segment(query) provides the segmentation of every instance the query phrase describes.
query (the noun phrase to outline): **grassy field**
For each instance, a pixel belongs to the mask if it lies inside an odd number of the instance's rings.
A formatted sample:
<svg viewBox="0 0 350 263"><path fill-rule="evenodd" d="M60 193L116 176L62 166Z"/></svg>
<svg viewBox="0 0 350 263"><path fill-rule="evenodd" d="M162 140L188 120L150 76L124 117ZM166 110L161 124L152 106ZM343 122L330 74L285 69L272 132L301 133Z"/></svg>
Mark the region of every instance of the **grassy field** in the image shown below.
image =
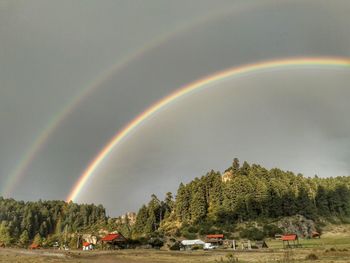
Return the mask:
<svg viewBox="0 0 350 263"><path fill-rule="evenodd" d="M277 249L266 249L259 251L238 251L233 253L233 260L229 261L227 256L231 252L226 250L204 251L194 251L190 252L180 251L133 250L127 250L107 252L102 251L86 252L80 251L60 252L47 250L33 251L14 249L0 249L0 262L79 262L102 262L107 263L111 262L122 263L134 263L138 262L153 263L163 263L168 262L185 263L206 262L210 263L219 262L300 262L307 262L306 258L312 254L319 258L309 262L350 262L350 245L348 249L337 249L305 248L289 250Z"/></svg>
<svg viewBox="0 0 350 263"><path fill-rule="evenodd" d="M274 240L268 240L267 242L269 249L245 251L216 250L208 251L178 251L144 250L139 249L131 250L107 251L66 251L48 250L42 249L33 251L22 249L10 249L4 248L0 249L0 262L82 262L100 262L107 263L111 262L120 263L135 263L139 262L150 263L171 263L169 262L183 263L208 262L206 263L223 262L255 262L259 263L276 262L316 262L323 263L334 262L341 263L350 262L350 228L345 228L338 231L330 231L324 234L321 239L300 240L301 248L284 250L282 247L282 241ZM231 260L226 255L234 253ZM318 259L306 259L309 257L313 258L315 255Z"/></svg>

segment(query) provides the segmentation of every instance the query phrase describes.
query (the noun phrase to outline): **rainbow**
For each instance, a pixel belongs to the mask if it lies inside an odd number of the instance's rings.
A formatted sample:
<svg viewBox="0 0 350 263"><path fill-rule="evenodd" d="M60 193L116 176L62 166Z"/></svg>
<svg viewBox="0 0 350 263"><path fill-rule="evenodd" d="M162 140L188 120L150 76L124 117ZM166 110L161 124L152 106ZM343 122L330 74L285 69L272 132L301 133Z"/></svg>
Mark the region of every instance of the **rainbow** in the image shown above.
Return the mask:
<svg viewBox="0 0 350 263"><path fill-rule="evenodd" d="M99 166L104 160L123 139L127 137L130 132L134 130L151 116L166 106L184 96L215 83L225 80L229 78L236 77L254 72L275 69L301 67L333 67L350 68L350 58L322 57L303 57L301 58L291 58L268 61L251 64L235 67L219 72L213 74L193 82L180 88L171 94L155 103L139 115L129 123L114 136L98 154L87 167L86 169L79 178L66 199L67 201L75 201L77 197Z"/></svg>
<svg viewBox="0 0 350 263"><path fill-rule="evenodd" d="M166 32L153 39L137 50L127 55L118 62L105 71L101 72L82 92L78 92L68 104L59 112L51 120L42 130L39 136L35 138L32 144L10 173L1 190L1 195L9 197L18 183L25 175L26 171L39 153L44 147L47 142L59 126L76 108L96 91L101 85L115 74L123 70L130 64L149 52L169 41L175 36L179 35L184 32L189 31L197 27L223 16L233 15L231 13L238 13L262 6L262 3L257 4L247 3L242 3L241 5L211 13L203 17L198 18L192 21L178 24L173 31Z"/></svg>

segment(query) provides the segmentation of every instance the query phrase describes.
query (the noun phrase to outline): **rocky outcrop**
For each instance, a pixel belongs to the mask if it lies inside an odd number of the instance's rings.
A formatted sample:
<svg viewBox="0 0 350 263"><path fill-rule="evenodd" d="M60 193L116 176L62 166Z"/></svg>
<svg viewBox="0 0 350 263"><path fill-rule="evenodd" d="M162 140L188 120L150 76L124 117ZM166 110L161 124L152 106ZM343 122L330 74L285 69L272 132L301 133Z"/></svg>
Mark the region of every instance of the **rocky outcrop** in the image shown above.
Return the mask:
<svg viewBox="0 0 350 263"><path fill-rule="evenodd" d="M304 216L300 215L294 215L296 216L287 217L283 218L276 223L276 225L284 231L284 233L296 234L300 237L305 238L313 237L312 236L313 233L317 232L316 225L316 224L313 220L305 218Z"/></svg>
<svg viewBox="0 0 350 263"><path fill-rule="evenodd" d="M136 221L136 213L132 212L127 212L127 213L117 218L116 221L117 224L125 224L127 221L130 226L134 225Z"/></svg>
<svg viewBox="0 0 350 263"><path fill-rule="evenodd" d="M222 176L222 182L226 182L231 180L233 176L233 174L231 170L230 171L226 171Z"/></svg>

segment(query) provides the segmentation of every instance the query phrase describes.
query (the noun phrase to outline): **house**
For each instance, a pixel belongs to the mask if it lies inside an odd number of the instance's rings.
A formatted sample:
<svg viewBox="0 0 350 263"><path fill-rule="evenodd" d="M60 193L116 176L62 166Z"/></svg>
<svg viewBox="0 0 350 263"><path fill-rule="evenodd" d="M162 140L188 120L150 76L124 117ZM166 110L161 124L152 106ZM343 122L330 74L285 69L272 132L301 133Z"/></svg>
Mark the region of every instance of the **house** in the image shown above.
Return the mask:
<svg viewBox="0 0 350 263"><path fill-rule="evenodd" d="M108 234L104 237L101 239L102 249L113 249L126 248L127 244L127 240L122 234L118 233L111 233L109 234Z"/></svg>
<svg viewBox="0 0 350 263"><path fill-rule="evenodd" d="M206 236L206 241L209 243L216 245L223 245L224 235L222 234L210 234Z"/></svg>
<svg viewBox="0 0 350 263"><path fill-rule="evenodd" d="M83 242L83 250L86 251L93 250L93 244L88 242Z"/></svg>
<svg viewBox="0 0 350 263"><path fill-rule="evenodd" d="M287 234L282 236L283 246L283 248L287 248L300 247L298 236L297 234Z"/></svg>
<svg viewBox="0 0 350 263"><path fill-rule="evenodd" d="M181 245L186 249L192 249L194 247L200 246L204 247L205 243L205 242L199 239L195 239L197 240L183 240L181 241Z"/></svg>

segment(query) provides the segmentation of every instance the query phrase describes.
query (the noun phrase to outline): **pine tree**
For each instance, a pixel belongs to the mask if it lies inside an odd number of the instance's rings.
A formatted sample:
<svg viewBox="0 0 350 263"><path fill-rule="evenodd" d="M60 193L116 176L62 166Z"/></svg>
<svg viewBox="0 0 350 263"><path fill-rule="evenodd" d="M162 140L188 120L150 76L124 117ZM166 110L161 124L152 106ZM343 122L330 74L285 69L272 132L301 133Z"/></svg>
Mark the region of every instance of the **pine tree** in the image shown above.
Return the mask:
<svg viewBox="0 0 350 263"><path fill-rule="evenodd" d="M204 192L200 184L195 187L194 188L192 194L192 200L190 206L191 221L194 223L197 223L201 221L205 218L207 211L206 201Z"/></svg>
<svg viewBox="0 0 350 263"><path fill-rule="evenodd" d="M34 238L33 243L33 244L41 246L42 244L42 238L39 233L37 233Z"/></svg>
<svg viewBox="0 0 350 263"><path fill-rule="evenodd" d="M173 196L171 192L167 192L166 195L164 202L163 201L164 207L163 206L164 214L164 218L168 218L173 210L174 210L174 207L175 203L173 199Z"/></svg>
<svg viewBox="0 0 350 263"><path fill-rule="evenodd" d="M146 206L144 204L140 209L138 213L137 212L136 221L134 227L134 231L138 234L142 234L144 231L145 227L147 223L148 215L148 210Z"/></svg>
<svg viewBox="0 0 350 263"><path fill-rule="evenodd" d="M28 231L26 230L24 230L20 236L19 241L19 242L22 247L26 247L27 246L29 242L29 238Z"/></svg>
<svg viewBox="0 0 350 263"><path fill-rule="evenodd" d="M315 208L308 194L307 190L303 187L301 187L299 191L299 194L297 198L297 213L301 214L308 218L314 218L315 214Z"/></svg>
<svg viewBox="0 0 350 263"><path fill-rule="evenodd" d="M244 162L241 168L240 169L240 174L246 176L248 176L250 171L250 164L249 166L248 162L244 161Z"/></svg>
<svg viewBox="0 0 350 263"><path fill-rule="evenodd" d="M6 221L3 221L0 225L0 242L4 244L6 246L10 245L12 243L12 239L10 234L10 230L6 223Z"/></svg>
<svg viewBox="0 0 350 263"><path fill-rule="evenodd" d="M319 214L322 215L326 216L330 215L328 199L327 192L324 186L320 185L317 190L316 199L316 204L318 211Z"/></svg>
<svg viewBox="0 0 350 263"><path fill-rule="evenodd" d="M240 171L240 167L239 160L238 158L234 158L232 165L232 171L233 175L238 175Z"/></svg>
<svg viewBox="0 0 350 263"><path fill-rule="evenodd" d="M176 203L175 207L176 215L177 219L181 222L188 222L190 219L190 212L189 207L190 209L190 203L191 199L190 198L190 194L187 188L181 183L178 189L176 199Z"/></svg>

